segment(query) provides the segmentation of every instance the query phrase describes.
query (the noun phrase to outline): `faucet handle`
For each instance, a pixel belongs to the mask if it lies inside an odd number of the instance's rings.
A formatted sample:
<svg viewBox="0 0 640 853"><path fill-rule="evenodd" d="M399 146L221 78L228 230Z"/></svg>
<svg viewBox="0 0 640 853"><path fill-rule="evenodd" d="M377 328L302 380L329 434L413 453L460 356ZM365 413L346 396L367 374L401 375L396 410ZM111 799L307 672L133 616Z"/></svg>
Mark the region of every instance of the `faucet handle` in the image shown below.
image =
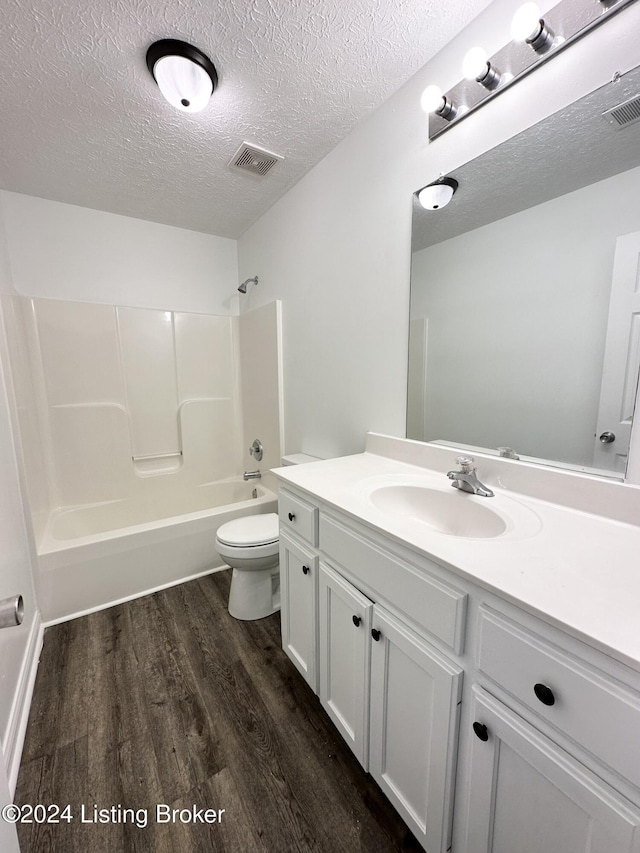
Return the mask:
<svg viewBox="0 0 640 853"><path fill-rule="evenodd" d="M456 464L460 466L463 473L470 474L474 469L474 458L470 456L460 456L456 458Z"/></svg>

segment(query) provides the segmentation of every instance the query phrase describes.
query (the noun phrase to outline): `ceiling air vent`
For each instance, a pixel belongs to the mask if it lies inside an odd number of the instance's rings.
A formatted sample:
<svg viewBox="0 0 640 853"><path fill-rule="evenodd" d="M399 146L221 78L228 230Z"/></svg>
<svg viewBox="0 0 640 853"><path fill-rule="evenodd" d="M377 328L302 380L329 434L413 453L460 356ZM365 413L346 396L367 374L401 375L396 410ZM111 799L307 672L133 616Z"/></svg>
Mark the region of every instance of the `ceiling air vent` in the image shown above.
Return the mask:
<svg viewBox="0 0 640 853"><path fill-rule="evenodd" d="M243 143L234 155L229 163L230 166L261 176L265 176L277 162L283 160L283 157L274 153L247 143Z"/></svg>
<svg viewBox="0 0 640 853"><path fill-rule="evenodd" d="M603 113L603 117L618 130L628 126L633 123L640 121L640 95L637 95L632 98L610 109Z"/></svg>

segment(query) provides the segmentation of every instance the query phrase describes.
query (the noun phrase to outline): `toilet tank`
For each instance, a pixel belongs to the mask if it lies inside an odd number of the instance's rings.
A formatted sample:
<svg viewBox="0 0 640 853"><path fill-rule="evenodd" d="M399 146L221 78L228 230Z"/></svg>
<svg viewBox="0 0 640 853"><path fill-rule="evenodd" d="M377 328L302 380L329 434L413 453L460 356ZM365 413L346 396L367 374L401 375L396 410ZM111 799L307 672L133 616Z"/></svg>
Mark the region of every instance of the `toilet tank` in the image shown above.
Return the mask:
<svg viewBox="0 0 640 853"><path fill-rule="evenodd" d="M281 460L282 466L298 465L316 461L319 461L319 457L312 456L304 453L297 453L283 456Z"/></svg>

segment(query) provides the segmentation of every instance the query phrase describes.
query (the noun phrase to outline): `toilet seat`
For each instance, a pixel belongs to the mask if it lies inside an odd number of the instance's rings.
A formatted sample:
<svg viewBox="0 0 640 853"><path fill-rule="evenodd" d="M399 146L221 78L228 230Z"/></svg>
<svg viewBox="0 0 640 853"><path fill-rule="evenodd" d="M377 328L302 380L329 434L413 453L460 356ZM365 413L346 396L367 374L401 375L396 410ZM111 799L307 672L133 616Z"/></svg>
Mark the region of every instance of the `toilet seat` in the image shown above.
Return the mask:
<svg viewBox="0 0 640 853"><path fill-rule="evenodd" d="M276 552L279 541L279 524L278 515L274 513L268 513L238 518L221 525L217 532L217 539L218 543L231 548L247 549L264 547L265 551L273 550L266 546L275 546Z"/></svg>

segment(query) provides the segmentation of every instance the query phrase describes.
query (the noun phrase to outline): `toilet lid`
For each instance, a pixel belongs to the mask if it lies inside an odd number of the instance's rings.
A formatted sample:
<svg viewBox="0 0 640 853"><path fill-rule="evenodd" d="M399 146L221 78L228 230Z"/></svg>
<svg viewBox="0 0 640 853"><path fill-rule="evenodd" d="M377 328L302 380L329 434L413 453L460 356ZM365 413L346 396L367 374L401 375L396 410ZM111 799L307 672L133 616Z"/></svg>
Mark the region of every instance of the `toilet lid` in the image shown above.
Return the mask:
<svg viewBox="0 0 640 853"><path fill-rule="evenodd" d="M279 524L278 515L274 513L270 513L242 517L225 523L217 530L217 537L220 542L232 546L252 546L275 543L279 538Z"/></svg>

